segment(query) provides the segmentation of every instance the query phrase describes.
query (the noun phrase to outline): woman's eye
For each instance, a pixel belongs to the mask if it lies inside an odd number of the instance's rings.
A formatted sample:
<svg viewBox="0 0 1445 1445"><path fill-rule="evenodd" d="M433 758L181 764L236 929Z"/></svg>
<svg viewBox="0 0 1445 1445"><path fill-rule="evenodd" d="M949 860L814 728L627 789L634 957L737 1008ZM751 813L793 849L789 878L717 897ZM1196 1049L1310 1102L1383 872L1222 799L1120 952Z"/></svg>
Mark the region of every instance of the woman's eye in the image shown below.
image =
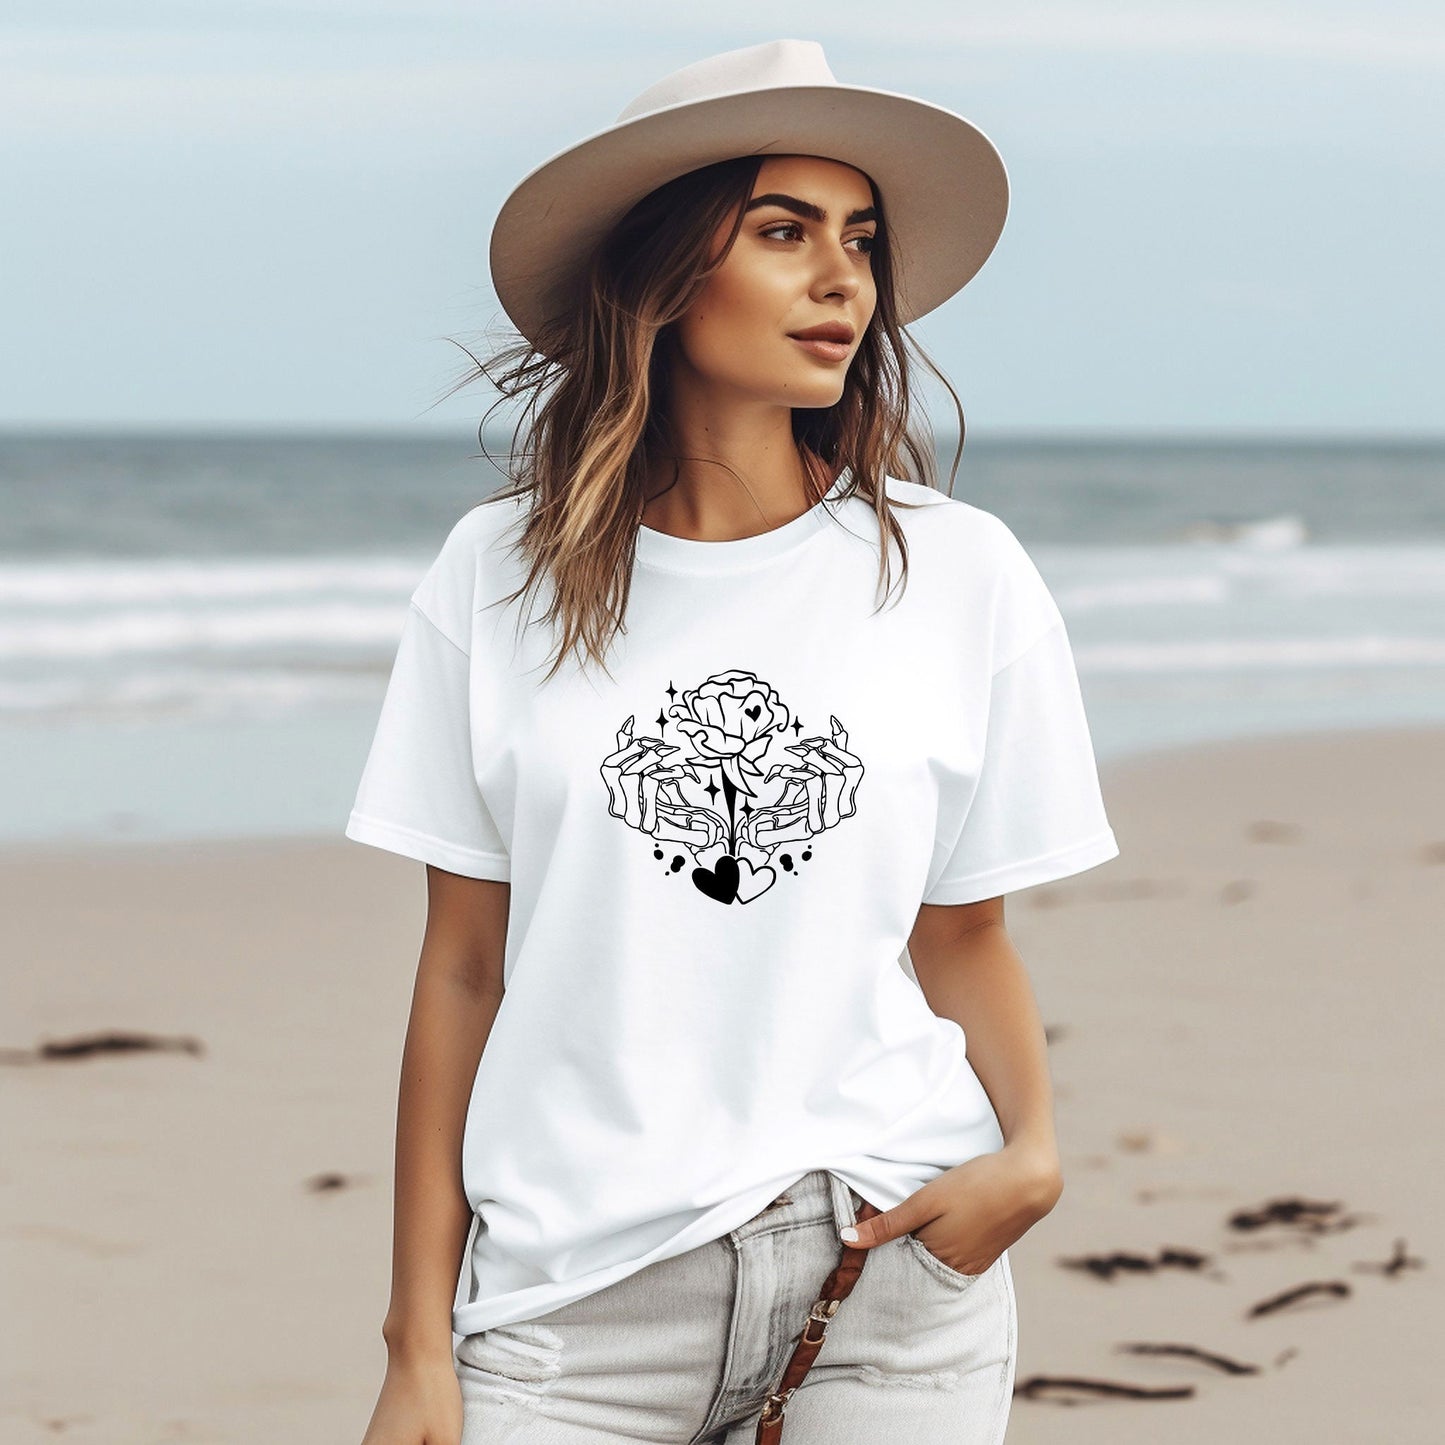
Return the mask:
<svg viewBox="0 0 1445 1445"><path fill-rule="evenodd" d="M760 235L770 237L782 233L781 239L788 240L800 239L803 229L800 222L775 223L762 229ZM860 235L849 239L845 244L850 246L856 243L861 243L858 248L860 254L871 254L876 244L876 235Z"/></svg>

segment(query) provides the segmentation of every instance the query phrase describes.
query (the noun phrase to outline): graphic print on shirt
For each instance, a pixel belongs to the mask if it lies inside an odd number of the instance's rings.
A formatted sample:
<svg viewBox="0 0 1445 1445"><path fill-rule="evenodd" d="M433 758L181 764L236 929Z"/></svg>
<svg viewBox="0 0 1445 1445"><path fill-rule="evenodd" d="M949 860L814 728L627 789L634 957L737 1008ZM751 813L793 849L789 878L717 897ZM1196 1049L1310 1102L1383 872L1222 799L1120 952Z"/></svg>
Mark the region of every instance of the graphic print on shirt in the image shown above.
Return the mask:
<svg viewBox="0 0 1445 1445"><path fill-rule="evenodd" d="M855 813L855 793L864 770L839 719L830 716L831 736L797 737L803 726L771 685L749 670L718 672L680 696L670 682L665 692L673 701L661 709L655 723L663 734L670 724L686 742L672 743L662 736L633 736L635 715L628 717L617 733L617 749L600 765L612 815L657 840L656 858L666 858L665 844L679 845L669 864L674 875L692 858L691 880L699 891L722 904L753 902L777 882L780 870L795 871L797 860L789 844L804 844ZM797 856L810 861L811 848Z"/></svg>

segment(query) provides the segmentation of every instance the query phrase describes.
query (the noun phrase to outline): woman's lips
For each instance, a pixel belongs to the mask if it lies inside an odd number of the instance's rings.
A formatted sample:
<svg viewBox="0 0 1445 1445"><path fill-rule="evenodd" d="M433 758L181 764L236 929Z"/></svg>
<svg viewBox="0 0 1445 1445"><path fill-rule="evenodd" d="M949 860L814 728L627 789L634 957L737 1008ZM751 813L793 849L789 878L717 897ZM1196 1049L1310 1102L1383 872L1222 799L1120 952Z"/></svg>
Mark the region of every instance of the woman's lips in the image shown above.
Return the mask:
<svg viewBox="0 0 1445 1445"><path fill-rule="evenodd" d="M805 339L797 337L789 337L797 344L815 356L826 361L835 362L846 360L851 349L849 343L817 339Z"/></svg>

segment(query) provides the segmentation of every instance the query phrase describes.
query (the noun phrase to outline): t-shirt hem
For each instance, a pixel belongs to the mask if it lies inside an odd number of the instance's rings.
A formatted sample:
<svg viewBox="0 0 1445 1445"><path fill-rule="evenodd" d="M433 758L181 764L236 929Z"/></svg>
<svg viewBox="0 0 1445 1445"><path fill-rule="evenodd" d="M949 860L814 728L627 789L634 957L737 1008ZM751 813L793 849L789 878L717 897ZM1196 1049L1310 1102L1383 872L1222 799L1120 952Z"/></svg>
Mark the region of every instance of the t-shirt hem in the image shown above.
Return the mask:
<svg viewBox="0 0 1445 1445"><path fill-rule="evenodd" d="M457 1303L452 1312L452 1333L462 1337L544 1314L597 1292L656 1263L725 1237L729 1232L751 1220L779 1191L802 1175L818 1168L831 1172L879 1208L891 1208L916 1191L916 1184L890 1190L863 1166L877 1156L852 1152L828 1162L803 1163L755 1186L695 1221L650 1251L622 1265L608 1267L571 1281L527 1288ZM964 1159L999 1148L1001 1140L965 1149ZM990 1132L997 1135L996 1122ZM902 1166L892 1172L905 1173Z"/></svg>
<svg viewBox="0 0 1445 1445"><path fill-rule="evenodd" d="M608 1266L568 1282L534 1286L456 1305L453 1310L453 1333L461 1336L535 1317L576 1301L631 1276L646 1267L721 1238L755 1216L777 1193L806 1170L798 1169L787 1177L767 1181L702 1215L650 1251L621 1265Z"/></svg>
<svg viewBox="0 0 1445 1445"><path fill-rule="evenodd" d="M1096 866L1117 856L1120 851L1112 828L1106 829L1081 842L1059 850L960 879L940 880L923 900L927 904L956 904L974 902L1072 875Z"/></svg>
<svg viewBox="0 0 1445 1445"><path fill-rule="evenodd" d="M441 868L446 871L473 878L503 881L510 881L510 859L505 856L473 849L409 828L352 811L344 831L347 838Z"/></svg>

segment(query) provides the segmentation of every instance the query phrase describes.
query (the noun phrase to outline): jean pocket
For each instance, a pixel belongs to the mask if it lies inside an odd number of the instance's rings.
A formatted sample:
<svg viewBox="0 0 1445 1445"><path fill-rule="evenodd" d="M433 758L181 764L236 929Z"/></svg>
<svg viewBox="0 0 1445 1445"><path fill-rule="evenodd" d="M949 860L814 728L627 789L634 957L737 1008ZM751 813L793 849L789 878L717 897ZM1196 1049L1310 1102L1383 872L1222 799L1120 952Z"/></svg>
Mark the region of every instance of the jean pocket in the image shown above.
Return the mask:
<svg viewBox="0 0 1445 1445"><path fill-rule="evenodd" d="M966 1289L983 1278L983 1274L966 1274L955 1269L930 1251L918 1237L910 1232L904 1238L911 1252L928 1271L944 1283L958 1290Z"/></svg>

